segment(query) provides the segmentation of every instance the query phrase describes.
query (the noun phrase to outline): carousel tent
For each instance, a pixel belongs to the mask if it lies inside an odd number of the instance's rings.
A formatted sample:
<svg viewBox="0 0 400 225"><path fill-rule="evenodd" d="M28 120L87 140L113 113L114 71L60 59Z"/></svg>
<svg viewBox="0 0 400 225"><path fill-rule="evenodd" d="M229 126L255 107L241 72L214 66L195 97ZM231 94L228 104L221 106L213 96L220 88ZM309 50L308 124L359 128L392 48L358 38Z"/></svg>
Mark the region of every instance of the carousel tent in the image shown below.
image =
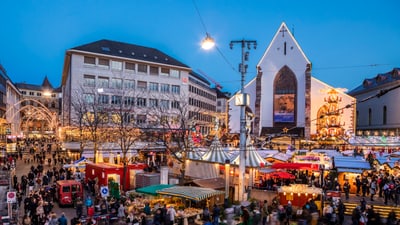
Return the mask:
<svg viewBox="0 0 400 225"><path fill-rule="evenodd" d="M229 155L225 152L220 142L217 138L214 138L214 139L211 144L210 149L209 151L205 153L201 159L204 161L206 161L216 163L224 164L227 159L230 159Z"/></svg>
<svg viewBox="0 0 400 225"><path fill-rule="evenodd" d="M259 167L263 167L267 165L270 165L270 163L264 160L258 153L254 146L250 145L251 146L247 146L245 167L249 167L254 168ZM232 164L239 165L240 161L240 155L238 155L232 162Z"/></svg>
<svg viewBox="0 0 400 225"><path fill-rule="evenodd" d="M223 191L216 190L209 188L205 188L189 186L176 186L172 187L163 189L157 191L158 194L172 196L181 197L192 200L196 201L200 201L216 195L220 195L226 193Z"/></svg>

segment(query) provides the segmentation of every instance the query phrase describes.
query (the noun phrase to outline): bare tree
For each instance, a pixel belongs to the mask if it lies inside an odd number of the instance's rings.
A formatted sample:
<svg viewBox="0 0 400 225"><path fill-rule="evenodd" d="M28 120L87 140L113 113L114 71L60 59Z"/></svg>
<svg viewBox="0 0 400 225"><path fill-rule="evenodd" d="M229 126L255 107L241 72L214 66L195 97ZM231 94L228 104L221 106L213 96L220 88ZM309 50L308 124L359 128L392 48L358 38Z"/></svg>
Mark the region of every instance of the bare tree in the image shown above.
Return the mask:
<svg viewBox="0 0 400 225"><path fill-rule="evenodd" d="M142 115L146 115L147 108L146 107L146 99L142 98L145 93L139 90L135 91L129 90L122 88L122 89L113 93L109 110L111 120L110 120L112 127L112 134L115 141L119 146L121 150L122 154L122 160L124 168L123 171L123 177L126 177L127 173L127 166L130 159L127 159L127 155L129 150L131 150L133 146L137 141L141 139L142 135L141 127L146 121L140 118ZM126 190L127 185L125 178L123 186L123 189Z"/></svg>
<svg viewBox="0 0 400 225"><path fill-rule="evenodd" d="M186 171L186 167L185 162L187 158L187 153L193 149L193 142L191 137L199 111L190 106L188 102L188 97L184 92L179 95L167 95L160 97L160 101L157 105L153 105L149 114L149 118L152 122L152 127L163 131L164 137L162 141L171 156L181 164L180 171L180 184L184 182Z"/></svg>
<svg viewBox="0 0 400 225"><path fill-rule="evenodd" d="M85 143L84 141L87 137L93 145L94 155L94 162L96 162L96 157L98 154L99 146L101 141L104 141L103 136L105 132L101 132L106 129L108 121L107 105L102 101L102 97L100 93L96 90L82 88L76 90L72 103L71 103L75 113L72 118L73 124L77 125L79 130L80 146L80 152L82 155Z"/></svg>

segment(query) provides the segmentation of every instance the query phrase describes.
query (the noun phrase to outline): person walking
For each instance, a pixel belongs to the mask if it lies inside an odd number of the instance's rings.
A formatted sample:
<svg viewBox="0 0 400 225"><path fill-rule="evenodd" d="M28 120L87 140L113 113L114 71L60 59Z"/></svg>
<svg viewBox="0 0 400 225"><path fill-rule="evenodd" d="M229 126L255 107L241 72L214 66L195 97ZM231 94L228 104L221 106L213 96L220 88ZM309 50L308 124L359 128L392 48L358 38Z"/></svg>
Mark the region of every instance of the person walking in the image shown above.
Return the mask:
<svg viewBox="0 0 400 225"><path fill-rule="evenodd" d="M214 203L213 214L213 225L218 225L219 223L219 219L221 211L219 207L215 204Z"/></svg>
<svg viewBox="0 0 400 225"><path fill-rule="evenodd" d="M268 221L269 213L268 206L267 202L268 204L267 200L264 200L264 203L262 209L262 225L267 225L265 224L270 221Z"/></svg>
<svg viewBox="0 0 400 225"><path fill-rule="evenodd" d="M375 200L373 198L376 193L377 187L376 181L375 178L373 178L370 185L370 200L373 201Z"/></svg>
<svg viewBox="0 0 400 225"><path fill-rule="evenodd" d="M344 219L346 208L346 207L341 200L342 199L338 199L338 207L337 205L338 211L338 223L339 225L343 225Z"/></svg>
<svg viewBox="0 0 400 225"><path fill-rule="evenodd" d="M349 196L350 188L351 188L348 180L347 179L343 185L343 190L345 193L345 199L348 200L349 200Z"/></svg>
<svg viewBox="0 0 400 225"><path fill-rule="evenodd" d="M65 213L63 212L61 216L58 220L58 224L61 225L68 225L68 221L66 217L65 218Z"/></svg>
<svg viewBox="0 0 400 225"><path fill-rule="evenodd" d="M359 174L356 178L356 183L355 181L356 185L356 196L359 196L360 195L361 187L361 180Z"/></svg>
<svg viewBox="0 0 400 225"><path fill-rule="evenodd" d="M169 217L169 219L170 225L173 225L175 221L176 212L173 206L170 206L167 212L167 214Z"/></svg>

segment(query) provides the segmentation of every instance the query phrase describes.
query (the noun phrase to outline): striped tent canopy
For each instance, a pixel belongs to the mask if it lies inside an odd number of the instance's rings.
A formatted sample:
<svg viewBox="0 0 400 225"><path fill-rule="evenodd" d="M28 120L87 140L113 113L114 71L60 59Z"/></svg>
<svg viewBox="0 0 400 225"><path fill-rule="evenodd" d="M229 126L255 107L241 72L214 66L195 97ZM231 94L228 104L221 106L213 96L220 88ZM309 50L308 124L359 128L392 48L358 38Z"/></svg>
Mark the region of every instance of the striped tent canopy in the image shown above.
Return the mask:
<svg viewBox="0 0 400 225"><path fill-rule="evenodd" d="M165 195L180 197L196 201L200 201L209 198L213 196L218 195L224 194L224 191L215 190L210 188L205 188L190 186L173 186L175 187L165 188L157 191L158 194Z"/></svg>
<svg viewBox="0 0 400 225"><path fill-rule="evenodd" d="M214 138L214 139L211 144L210 149L210 150L203 155L202 160L210 162L219 163L224 164L227 159L230 159L230 157L224 150L218 138Z"/></svg>
<svg viewBox="0 0 400 225"><path fill-rule="evenodd" d="M249 137L246 142L247 146L246 151L246 159L245 166L247 167L254 168L270 165L272 164L268 162L263 158L262 158L254 147L254 146L250 144L250 142ZM232 164L239 165L240 160L240 153L232 162Z"/></svg>
<svg viewBox="0 0 400 225"><path fill-rule="evenodd" d="M201 155L197 150L193 149L192 151L187 152L187 155L186 155L188 159L195 160L201 160Z"/></svg>

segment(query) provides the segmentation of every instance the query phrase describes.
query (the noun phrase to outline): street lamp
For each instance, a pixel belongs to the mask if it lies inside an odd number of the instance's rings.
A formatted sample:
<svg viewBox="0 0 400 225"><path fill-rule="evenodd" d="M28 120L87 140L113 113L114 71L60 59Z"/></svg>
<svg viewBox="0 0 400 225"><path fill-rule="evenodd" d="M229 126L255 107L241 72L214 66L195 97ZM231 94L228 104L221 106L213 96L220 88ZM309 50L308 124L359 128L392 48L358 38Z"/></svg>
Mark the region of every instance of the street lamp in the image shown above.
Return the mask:
<svg viewBox="0 0 400 225"><path fill-rule="evenodd" d="M249 52L246 50L246 46L249 51L253 46L255 50L258 43L254 40L246 40L241 40L230 41L230 48L232 49L234 44L240 44L242 51L241 62L239 65L239 71L241 74L241 88L240 95L236 95L236 105L240 107L240 138L239 149L240 153L239 158L240 156L239 165L239 171L238 200L241 201L246 200L244 195L245 189L244 191L245 174L246 152L246 120L245 109L249 102L249 97L244 91L245 76L246 74L248 65L245 64L245 61L248 61Z"/></svg>
<svg viewBox="0 0 400 225"><path fill-rule="evenodd" d="M215 45L215 42L213 38L207 33L206 32L206 36L202 41L202 47L204 50L208 50L212 49Z"/></svg>

